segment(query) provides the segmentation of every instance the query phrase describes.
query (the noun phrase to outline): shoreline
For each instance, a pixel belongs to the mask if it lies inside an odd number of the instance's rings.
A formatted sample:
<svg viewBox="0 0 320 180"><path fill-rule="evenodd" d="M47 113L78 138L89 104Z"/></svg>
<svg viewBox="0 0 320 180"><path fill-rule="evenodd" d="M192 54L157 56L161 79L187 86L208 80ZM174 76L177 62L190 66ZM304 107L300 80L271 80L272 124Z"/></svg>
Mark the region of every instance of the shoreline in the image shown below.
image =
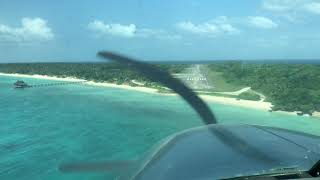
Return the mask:
<svg viewBox="0 0 320 180"><path fill-rule="evenodd" d="M127 85L118 85L113 83L101 82L88 81L88 80L71 77L62 77L52 76L33 74L35 75L22 74L12 73L14 74L4 73L0 73L0 76L18 77L25 78L34 78L48 80L53 80L71 82L81 82L86 81L83 83L89 85L93 86L106 87L115 88L119 88L129 90L134 90L147 93L154 93L161 94L163 93L158 93L158 90L153 88L144 87L140 86L134 87Z"/></svg>
<svg viewBox="0 0 320 180"><path fill-rule="evenodd" d="M157 89L148 87L138 86L134 87L127 85L119 85L111 83L103 82L97 82L89 81L82 79L71 77L64 77L66 78L61 77L42 75L38 75L36 74L32 75L22 74L18 74L0 73L0 76L18 77L25 78L33 78L49 80L54 80L71 82L76 82L87 81L83 84L86 84L92 86L104 87L113 88L117 88L129 90L133 90L141 92L169 96L175 96L178 94L168 93L159 93ZM238 100L235 98L217 96L207 95L199 95L204 101L208 102L212 102L225 105L237 106L240 107L253 109L265 111L269 111L273 105L269 102L254 101L246 100ZM294 112L277 111L275 112L282 113L293 115L298 115ZM313 117L320 117L320 113L319 112L315 112Z"/></svg>

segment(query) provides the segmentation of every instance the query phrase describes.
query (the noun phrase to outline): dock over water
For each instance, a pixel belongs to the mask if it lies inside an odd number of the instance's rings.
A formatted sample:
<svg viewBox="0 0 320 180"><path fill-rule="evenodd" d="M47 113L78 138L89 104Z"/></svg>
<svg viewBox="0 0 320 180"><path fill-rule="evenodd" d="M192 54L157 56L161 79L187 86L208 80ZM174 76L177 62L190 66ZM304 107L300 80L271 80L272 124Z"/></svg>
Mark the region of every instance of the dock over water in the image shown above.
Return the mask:
<svg viewBox="0 0 320 180"><path fill-rule="evenodd" d="M16 83L14 84L16 88L33 88L42 87L57 86L68 85L75 84L79 84L87 82L88 81L84 81L68 82L63 82L51 83L37 84L33 85L29 85L25 83L23 81L19 81L24 83L24 84L22 87L21 85L19 86L18 87Z"/></svg>

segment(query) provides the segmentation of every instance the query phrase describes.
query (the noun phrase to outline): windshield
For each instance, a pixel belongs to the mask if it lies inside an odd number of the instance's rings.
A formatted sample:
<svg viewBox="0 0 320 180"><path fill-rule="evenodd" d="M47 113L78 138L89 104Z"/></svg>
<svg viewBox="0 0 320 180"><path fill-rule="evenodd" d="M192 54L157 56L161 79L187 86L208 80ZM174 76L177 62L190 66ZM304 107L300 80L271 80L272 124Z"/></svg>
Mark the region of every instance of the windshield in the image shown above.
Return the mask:
<svg viewBox="0 0 320 180"><path fill-rule="evenodd" d="M240 138L248 150L264 148L263 144L271 137L269 149L273 149L280 163L273 164L251 161L242 170L235 166L230 166L225 176L213 171L213 177L228 177L261 173L269 173L270 169L289 168L294 171L308 170L317 159L319 141L300 140L300 136L290 135L290 143L277 138L271 133L261 133L244 140L244 134L251 132L251 128L243 130L237 125L253 125L291 130L320 137L320 53L318 49L320 42L319 30L320 0L277 1L273 0L245 0L240 2L209 0L170 0L154 1L144 0L74 1L46 1L34 0L26 2L12 0L0 3L0 136L0 179L115 179L128 172L133 175L150 172L149 166L141 166L148 162L164 164L146 153L157 154L170 140L175 141L172 135L200 126L215 123L219 126L233 126L232 131L242 131L226 140L219 136L214 144L202 147L206 150L211 148L223 149L214 155L203 156L213 168L220 169L215 163L219 160L231 163L227 157L239 157L232 151L243 151L239 148L229 146L240 142L228 140ZM105 165L96 171L84 173L76 172L64 172L59 167L69 163L97 163ZM299 160L310 153L314 159L300 162L308 164L300 165L289 160ZM118 161L132 161L133 167L122 166ZM196 152L191 142L186 151L183 147L179 151ZM132 62L123 62L124 59L141 62L139 68ZM202 158L186 159L191 164ZM167 148L176 157L176 149ZM198 173L208 173L192 167ZM270 153L262 151L262 157ZM288 134L280 134L287 139ZM238 169L239 173L234 173L233 169ZM214 129L213 134L221 131ZM109 163L116 166L104 166ZM150 68L158 73L151 73ZM229 144L224 148L224 142Z"/></svg>

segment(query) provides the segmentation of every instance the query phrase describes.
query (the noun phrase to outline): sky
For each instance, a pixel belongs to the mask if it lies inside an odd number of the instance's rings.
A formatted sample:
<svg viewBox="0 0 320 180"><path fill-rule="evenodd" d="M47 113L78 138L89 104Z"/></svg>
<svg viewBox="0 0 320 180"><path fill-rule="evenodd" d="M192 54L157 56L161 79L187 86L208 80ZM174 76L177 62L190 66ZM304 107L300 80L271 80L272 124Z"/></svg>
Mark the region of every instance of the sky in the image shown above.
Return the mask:
<svg viewBox="0 0 320 180"><path fill-rule="evenodd" d="M256 60L279 59L291 60L296 59L313 59L320 60L320 0L214 0L85 0L30 0L26 1L16 0L0 0L0 63L23 62L53 62L62 61L67 62L90 61L97 61L96 52L103 50L113 51L146 60L158 61L215 60Z"/></svg>

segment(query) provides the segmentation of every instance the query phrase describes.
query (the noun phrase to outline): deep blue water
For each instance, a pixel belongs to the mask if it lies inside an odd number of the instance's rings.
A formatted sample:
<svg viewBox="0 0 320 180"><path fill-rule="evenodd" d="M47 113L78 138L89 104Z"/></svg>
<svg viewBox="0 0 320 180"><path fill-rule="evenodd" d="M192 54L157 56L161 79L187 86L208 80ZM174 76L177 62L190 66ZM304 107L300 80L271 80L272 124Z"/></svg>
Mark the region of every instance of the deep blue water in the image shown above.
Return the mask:
<svg viewBox="0 0 320 180"><path fill-rule="evenodd" d="M114 88L97 87L85 85L73 85L23 89L13 89L12 85L17 78L0 76L0 179L9 180L51 180L61 179L65 180L76 179L114 179L117 175L105 173L93 173L85 174L81 173L63 174L57 170L59 163L79 161L96 161L120 159L134 159L138 158L158 141L172 134L181 130L201 125L200 120L190 107L178 97L156 95ZM267 112L211 103L210 105L221 123L241 123L273 126L296 130L320 135L320 119L294 116L285 114ZM44 83L49 81L29 78L22 78L30 84Z"/></svg>

